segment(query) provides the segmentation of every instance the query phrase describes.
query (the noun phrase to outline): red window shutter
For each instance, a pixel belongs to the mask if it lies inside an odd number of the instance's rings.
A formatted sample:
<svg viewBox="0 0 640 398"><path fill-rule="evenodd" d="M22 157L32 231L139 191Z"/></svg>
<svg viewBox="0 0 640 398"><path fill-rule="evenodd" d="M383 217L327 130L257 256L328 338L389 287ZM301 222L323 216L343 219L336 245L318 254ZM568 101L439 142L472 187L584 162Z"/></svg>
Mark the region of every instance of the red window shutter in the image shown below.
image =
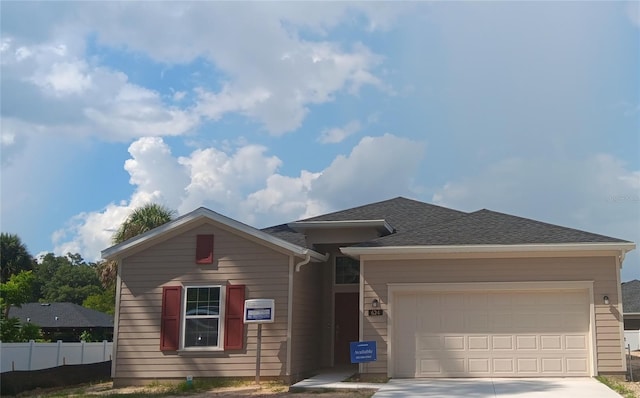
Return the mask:
<svg viewBox="0 0 640 398"><path fill-rule="evenodd" d="M244 336L244 325L243 318L245 294L245 285L227 285L226 292L225 324L224 347L225 350L237 350L243 348Z"/></svg>
<svg viewBox="0 0 640 398"><path fill-rule="evenodd" d="M215 235L197 235L196 250L196 264L209 264L213 263L214 236Z"/></svg>
<svg viewBox="0 0 640 398"><path fill-rule="evenodd" d="M181 306L182 286L163 286L162 303L161 327L160 338L160 351L175 351L179 349L179 339Z"/></svg>

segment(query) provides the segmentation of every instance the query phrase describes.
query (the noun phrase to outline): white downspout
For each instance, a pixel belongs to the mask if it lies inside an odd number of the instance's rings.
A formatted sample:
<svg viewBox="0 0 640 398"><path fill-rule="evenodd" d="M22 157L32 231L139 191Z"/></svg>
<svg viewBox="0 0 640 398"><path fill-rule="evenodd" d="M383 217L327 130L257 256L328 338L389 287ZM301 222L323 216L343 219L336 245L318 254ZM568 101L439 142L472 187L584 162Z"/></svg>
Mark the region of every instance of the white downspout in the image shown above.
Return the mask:
<svg viewBox="0 0 640 398"><path fill-rule="evenodd" d="M304 260L303 260L297 264L296 263L295 270L297 272L299 272L302 266L308 264L311 260L311 255L310 255L308 250L305 250L303 253L305 256ZM326 253L321 261L324 262L328 261L330 254Z"/></svg>
<svg viewBox="0 0 640 398"><path fill-rule="evenodd" d="M307 250L305 250L305 259L300 262L297 265L296 263L295 270L297 272L299 272L302 266L307 264L310 262L311 258L311 257Z"/></svg>

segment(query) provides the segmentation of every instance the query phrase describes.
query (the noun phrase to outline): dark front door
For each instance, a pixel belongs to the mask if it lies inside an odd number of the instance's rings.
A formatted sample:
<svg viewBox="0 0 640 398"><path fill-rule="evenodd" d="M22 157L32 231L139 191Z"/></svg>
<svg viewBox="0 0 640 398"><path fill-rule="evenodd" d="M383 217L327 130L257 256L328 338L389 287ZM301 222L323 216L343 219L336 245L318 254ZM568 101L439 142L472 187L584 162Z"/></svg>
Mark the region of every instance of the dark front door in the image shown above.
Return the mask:
<svg viewBox="0 0 640 398"><path fill-rule="evenodd" d="M350 358L349 343L358 341L359 333L359 293L335 293L335 320L334 343L334 365L350 364Z"/></svg>

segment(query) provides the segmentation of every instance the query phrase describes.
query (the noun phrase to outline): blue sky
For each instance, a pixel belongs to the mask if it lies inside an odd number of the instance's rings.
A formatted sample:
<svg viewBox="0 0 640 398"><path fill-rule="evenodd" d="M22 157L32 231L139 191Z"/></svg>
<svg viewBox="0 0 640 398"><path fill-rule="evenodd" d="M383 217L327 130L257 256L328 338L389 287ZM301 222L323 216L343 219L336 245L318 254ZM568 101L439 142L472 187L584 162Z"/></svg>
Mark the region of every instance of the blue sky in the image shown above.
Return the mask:
<svg viewBox="0 0 640 398"><path fill-rule="evenodd" d="M640 236L640 18L637 2L352 2L297 3L293 2L2 2L1 20L1 231L19 234L32 254L77 252L94 261L109 244L110 236L131 209L153 199L184 214L202 205L258 228L400 195L466 211L486 208L639 242ZM622 280L640 279L640 256L637 250L627 256L622 272Z"/></svg>

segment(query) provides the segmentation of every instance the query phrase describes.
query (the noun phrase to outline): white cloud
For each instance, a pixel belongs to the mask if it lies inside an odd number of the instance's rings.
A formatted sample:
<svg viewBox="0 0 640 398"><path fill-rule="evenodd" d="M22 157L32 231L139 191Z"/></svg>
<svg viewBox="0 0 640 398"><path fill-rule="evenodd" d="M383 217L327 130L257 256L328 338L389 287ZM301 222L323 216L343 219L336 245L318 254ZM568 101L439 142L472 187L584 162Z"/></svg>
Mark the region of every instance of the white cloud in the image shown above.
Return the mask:
<svg viewBox="0 0 640 398"><path fill-rule="evenodd" d="M177 102L181 101L185 98L187 93L184 91L177 91L173 93L172 99Z"/></svg>
<svg viewBox="0 0 640 398"><path fill-rule="evenodd" d="M3 85L3 119L14 119L13 134L17 137L36 132L47 134L75 134L100 137L104 140L125 140L148 135L179 135L189 131L199 123L200 117L189 108L183 109L165 104L160 94L156 91L131 83L125 73L89 63L71 47L51 41L46 43L36 44L17 43L17 40L7 40L2 59L3 65L2 81Z"/></svg>
<svg viewBox="0 0 640 398"><path fill-rule="evenodd" d="M339 155L322 174L312 182L312 198L329 204L333 208L344 208L355 203L367 203L379 199L385 199L392 195L408 194L413 183L412 177L416 174L418 166L424 155L426 144L390 134L386 134L380 137L365 137L356 145L348 156Z"/></svg>
<svg viewBox="0 0 640 398"><path fill-rule="evenodd" d="M237 113L259 123L269 134L278 135L299 129L312 105L330 102L340 93L356 94L364 84L388 90L374 70L383 60L360 43L335 42L328 39L329 30L345 22L389 27L398 14L397 10L387 16L380 8L356 4L299 5L294 3L281 4L189 3L116 3L87 4L79 3L59 9L45 5L35 10L17 3L2 11L18 20L24 15L37 14L38 26L25 29L15 24L4 24L0 48L2 52L3 119L15 118L14 130L4 138L4 144L13 136L15 141L26 142L22 137L34 131L44 134L68 134L98 137L102 140L124 142L146 136L176 136L191 132L208 120L216 121L231 113ZM103 64L108 57L100 52L103 46L113 51L139 55L170 68L176 65L190 67L192 62L208 64L206 69L192 71L201 75L175 92L162 92L132 81L125 71ZM14 145L12 156L16 156L22 147Z"/></svg>
<svg viewBox="0 0 640 398"><path fill-rule="evenodd" d="M215 148L199 149L195 151L188 157L182 157L177 161L189 171L190 181L186 187L186 197L178 208L181 213L187 212L205 204L223 208L232 207L244 198L247 192L251 192L264 184L265 180L276 171L282 161L274 156L269 157L265 156L266 148L261 146L248 145L238 149L235 153L229 154Z"/></svg>
<svg viewBox="0 0 640 398"><path fill-rule="evenodd" d="M635 27L640 27L640 4L636 1L628 1L627 4L626 9L628 17L633 24L637 26Z"/></svg>
<svg viewBox="0 0 640 398"><path fill-rule="evenodd" d="M326 129L322 131L318 141L322 143L340 143L349 136L356 133L361 130L361 123L357 120L352 120L342 127L337 127Z"/></svg>
<svg viewBox="0 0 640 398"><path fill-rule="evenodd" d="M279 174L278 169L283 164L279 158L267 155L267 148L256 145L246 145L229 150L223 150L212 147L194 150L189 156L174 157L166 143L159 137L143 137L131 144L129 150L131 157L124 164L135 190L131 198L118 204L110 204L100 211L82 213L72 218L64 228L54 232L55 253L78 252L88 259L95 259L101 250L109 246L112 234L132 209L150 201L164 204L182 214L203 206L258 227L316 215L347 205L356 205L379 198L410 192L411 179L423 154L423 144L386 134L381 137L364 137L348 156L338 156L328 168L319 172L301 171L299 176L291 177Z"/></svg>
<svg viewBox="0 0 640 398"><path fill-rule="evenodd" d="M295 130L301 126L311 104L319 104L333 101L335 94L343 90L356 94L362 85L373 85L386 90L384 85L370 70L379 62L379 58L362 45L356 45L351 52L344 51L336 44L325 42L305 42L287 37L287 43L283 49L273 49L273 53L284 53L276 62L269 57L263 61L272 64L264 67L270 70L269 74L255 72L254 67L249 68L243 64L237 65L237 69L232 72L238 77L230 82L225 83L217 94L198 87L198 111L203 115L216 121L228 112L238 112L262 123L270 134L278 135ZM237 61L233 60L235 66Z"/></svg>
<svg viewBox="0 0 640 398"><path fill-rule="evenodd" d="M88 67L85 62L78 60L73 60L69 62L54 63L50 69L32 77L32 81L37 85L48 91L52 91L52 94L56 96L62 96L74 94L81 94L93 86L91 77L87 72ZM16 57L17 62L25 59L20 57Z"/></svg>
<svg viewBox="0 0 640 398"><path fill-rule="evenodd" d="M286 222L290 220L314 216L328 210L327 206L323 201L311 199L310 194L312 184L321 174L302 170L299 177L291 177L275 174L268 177L266 181L266 187L249 195L243 203L248 222L262 226Z"/></svg>

